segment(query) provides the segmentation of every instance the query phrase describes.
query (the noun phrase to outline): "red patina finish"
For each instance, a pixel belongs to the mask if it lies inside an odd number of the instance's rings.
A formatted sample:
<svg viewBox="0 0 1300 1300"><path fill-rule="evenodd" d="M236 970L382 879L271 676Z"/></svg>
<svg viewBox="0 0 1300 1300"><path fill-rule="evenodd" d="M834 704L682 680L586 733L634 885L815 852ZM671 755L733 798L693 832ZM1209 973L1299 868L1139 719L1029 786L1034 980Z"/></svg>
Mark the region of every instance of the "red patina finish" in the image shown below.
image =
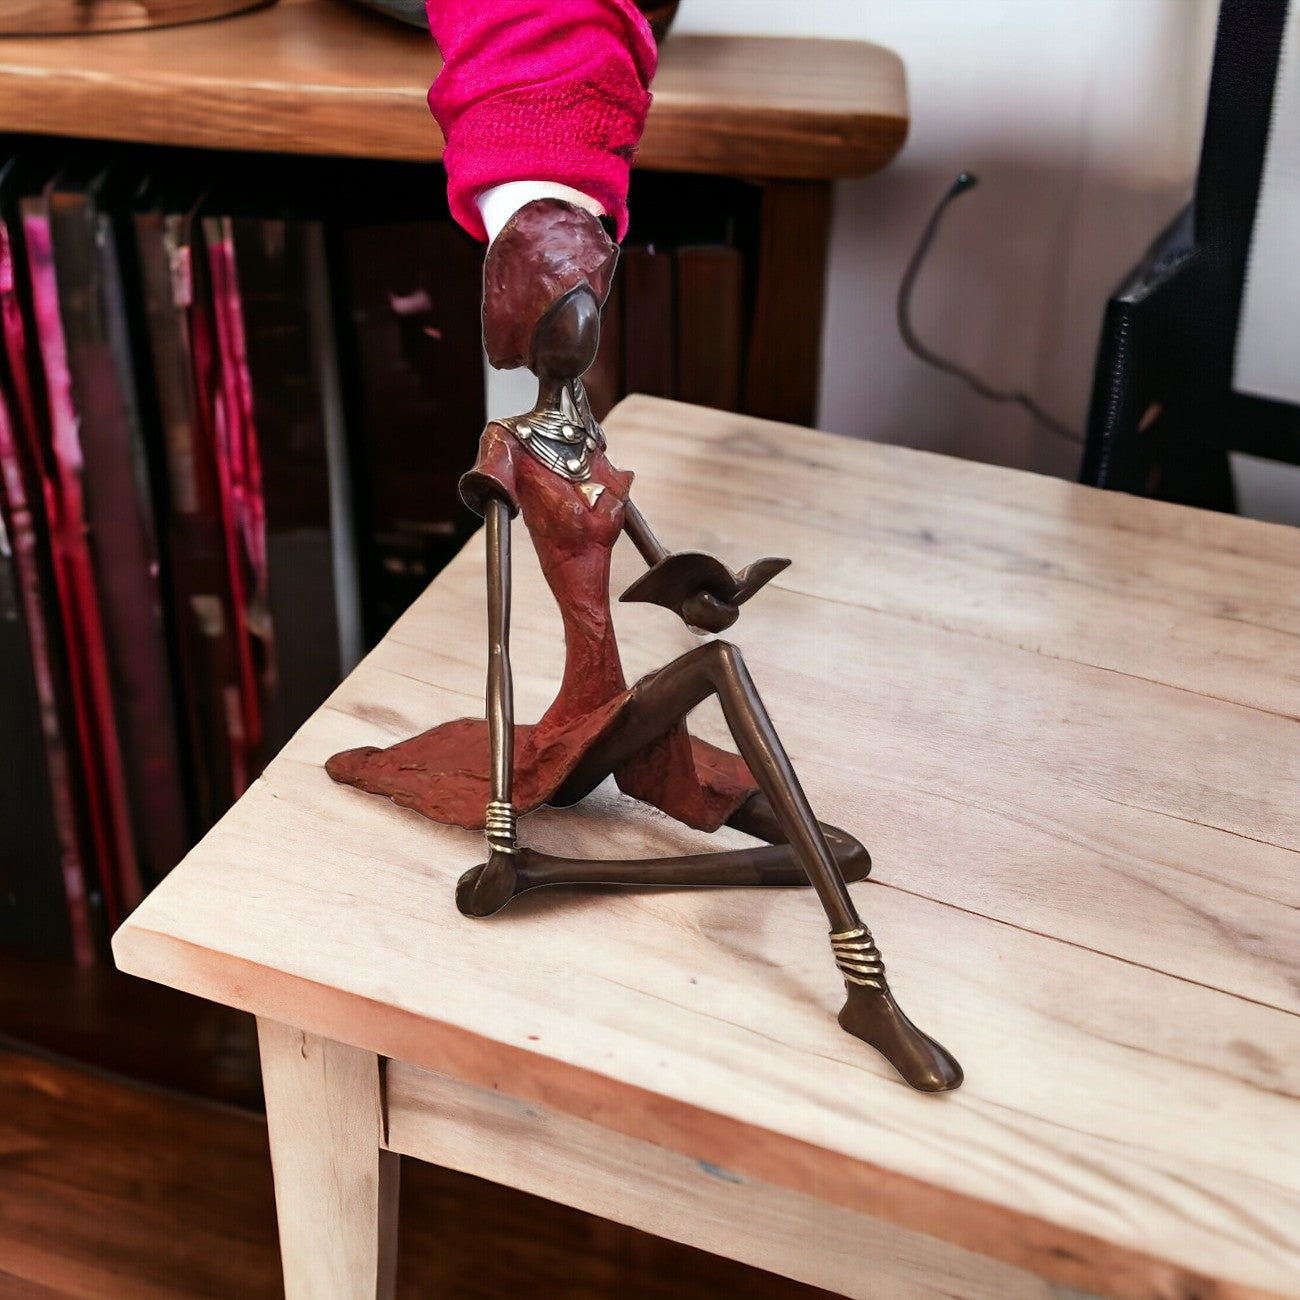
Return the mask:
<svg viewBox="0 0 1300 1300"><path fill-rule="evenodd" d="M592 745L611 729L629 698L614 632L609 599L610 557L620 533L633 474L615 468L602 451L593 456L589 480L579 486L541 464L502 426L493 424L484 433L476 466L464 477L463 490L471 505L496 494L522 515L564 623L566 658L564 676L555 700L536 724L516 726L513 803L521 814L548 802ZM332 778L390 798L436 821L481 830L490 793L487 723L481 718L461 718L385 749L366 747L335 755L326 766ZM692 827L711 832L721 826L758 787L742 759L689 735L679 720L614 772L620 789Z"/></svg>

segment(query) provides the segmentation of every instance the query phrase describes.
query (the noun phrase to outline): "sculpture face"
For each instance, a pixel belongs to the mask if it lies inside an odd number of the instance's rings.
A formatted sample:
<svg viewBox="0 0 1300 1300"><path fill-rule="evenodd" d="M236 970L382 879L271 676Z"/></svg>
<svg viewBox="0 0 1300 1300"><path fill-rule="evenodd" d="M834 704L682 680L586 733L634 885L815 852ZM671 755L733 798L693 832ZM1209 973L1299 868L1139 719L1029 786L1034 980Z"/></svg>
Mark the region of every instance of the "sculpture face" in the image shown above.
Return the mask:
<svg viewBox="0 0 1300 1300"><path fill-rule="evenodd" d="M600 308L589 285L583 283L567 292L539 321L533 336L528 366L539 379L567 380L576 379L588 370L594 361L600 340Z"/></svg>

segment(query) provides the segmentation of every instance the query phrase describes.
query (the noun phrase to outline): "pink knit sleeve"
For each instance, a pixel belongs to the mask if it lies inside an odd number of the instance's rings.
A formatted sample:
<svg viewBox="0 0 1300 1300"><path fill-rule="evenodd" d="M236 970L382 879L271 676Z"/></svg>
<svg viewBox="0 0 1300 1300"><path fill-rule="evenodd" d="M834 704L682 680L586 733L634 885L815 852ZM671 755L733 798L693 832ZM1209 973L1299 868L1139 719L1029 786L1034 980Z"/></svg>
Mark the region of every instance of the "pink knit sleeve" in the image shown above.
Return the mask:
<svg viewBox="0 0 1300 1300"><path fill-rule="evenodd" d="M554 181L574 187L599 201L615 221L620 240L626 232L628 178L650 103L649 85L656 66L656 49L647 22L631 0L425 0L430 27L445 63L429 94L429 105L446 138L444 157L452 216L473 236L487 238L474 198L490 186L518 180Z"/></svg>

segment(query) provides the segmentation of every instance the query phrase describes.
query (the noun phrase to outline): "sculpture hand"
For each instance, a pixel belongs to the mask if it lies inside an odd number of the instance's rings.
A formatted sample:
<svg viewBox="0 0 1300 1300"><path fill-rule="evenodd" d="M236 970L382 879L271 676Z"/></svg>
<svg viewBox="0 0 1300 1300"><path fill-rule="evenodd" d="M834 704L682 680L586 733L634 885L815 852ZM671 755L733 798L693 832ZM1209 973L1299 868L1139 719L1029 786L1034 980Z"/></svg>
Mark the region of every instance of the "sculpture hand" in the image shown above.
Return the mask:
<svg viewBox="0 0 1300 1300"><path fill-rule="evenodd" d="M738 606L722 599L707 591L701 590L685 599L677 611L689 628L701 634L722 632L733 625L737 620L739 613Z"/></svg>
<svg viewBox="0 0 1300 1300"><path fill-rule="evenodd" d="M770 557L755 561L736 574L715 557L697 552L664 553L645 571L620 596L621 601L655 603L679 613L689 625L710 632L722 631L736 621L737 609L789 565L789 559Z"/></svg>

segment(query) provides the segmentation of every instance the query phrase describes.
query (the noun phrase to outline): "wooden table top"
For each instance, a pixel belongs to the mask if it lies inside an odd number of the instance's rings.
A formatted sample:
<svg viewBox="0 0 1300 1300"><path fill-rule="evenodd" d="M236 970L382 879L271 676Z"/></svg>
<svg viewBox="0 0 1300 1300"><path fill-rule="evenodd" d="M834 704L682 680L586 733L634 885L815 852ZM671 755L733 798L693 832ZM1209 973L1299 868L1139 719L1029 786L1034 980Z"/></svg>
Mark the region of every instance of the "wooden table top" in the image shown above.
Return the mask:
<svg viewBox="0 0 1300 1300"><path fill-rule="evenodd" d="M416 160L440 159L443 141L424 100L441 61L428 35L341 0L281 0L270 8L209 23L147 31L53 38L0 38L0 130L234 149ZM638 167L781 179L829 179L867 175L886 165L902 145L909 125L904 72L896 54L864 42L673 35L665 44Z"/></svg>
<svg viewBox="0 0 1300 1300"><path fill-rule="evenodd" d="M481 711L486 658L482 542L476 538L268 768L266 775L120 930L114 948L123 969L644 1138L737 1172L911 1227L1086 1290L1133 1297L1300 1295L1300 531L1089 490L1061 481L636 397L610 418L611 458L638 471L636 500L670 547L711 549L735 565L768 553L795 560L745 611L734 632L820 817L858 832L876 857L873 877L852 890L878 939L902 1005L963 1061L965 1086L939 1098L909 1092L878 1056L835 1026L842 993L811 891L536 892L486 922L464 920L453 907L454 880L483 856L481 840L328 781L321 763L341 747L389 743L444 720ZM527 841L560 853L640 855L699 847L700 837L604 789L576 811L536 813L522 824ZM563 654L558 620L527 544L517 545L513 655L519 718L536 717L551 699ZM616 606L630 680L695 642L671 616L651 606ZM692 720L698 733L723 741L721 718L706 706ZM639 561L626 545L615 556L615 582L631 578Z"/></svg>

